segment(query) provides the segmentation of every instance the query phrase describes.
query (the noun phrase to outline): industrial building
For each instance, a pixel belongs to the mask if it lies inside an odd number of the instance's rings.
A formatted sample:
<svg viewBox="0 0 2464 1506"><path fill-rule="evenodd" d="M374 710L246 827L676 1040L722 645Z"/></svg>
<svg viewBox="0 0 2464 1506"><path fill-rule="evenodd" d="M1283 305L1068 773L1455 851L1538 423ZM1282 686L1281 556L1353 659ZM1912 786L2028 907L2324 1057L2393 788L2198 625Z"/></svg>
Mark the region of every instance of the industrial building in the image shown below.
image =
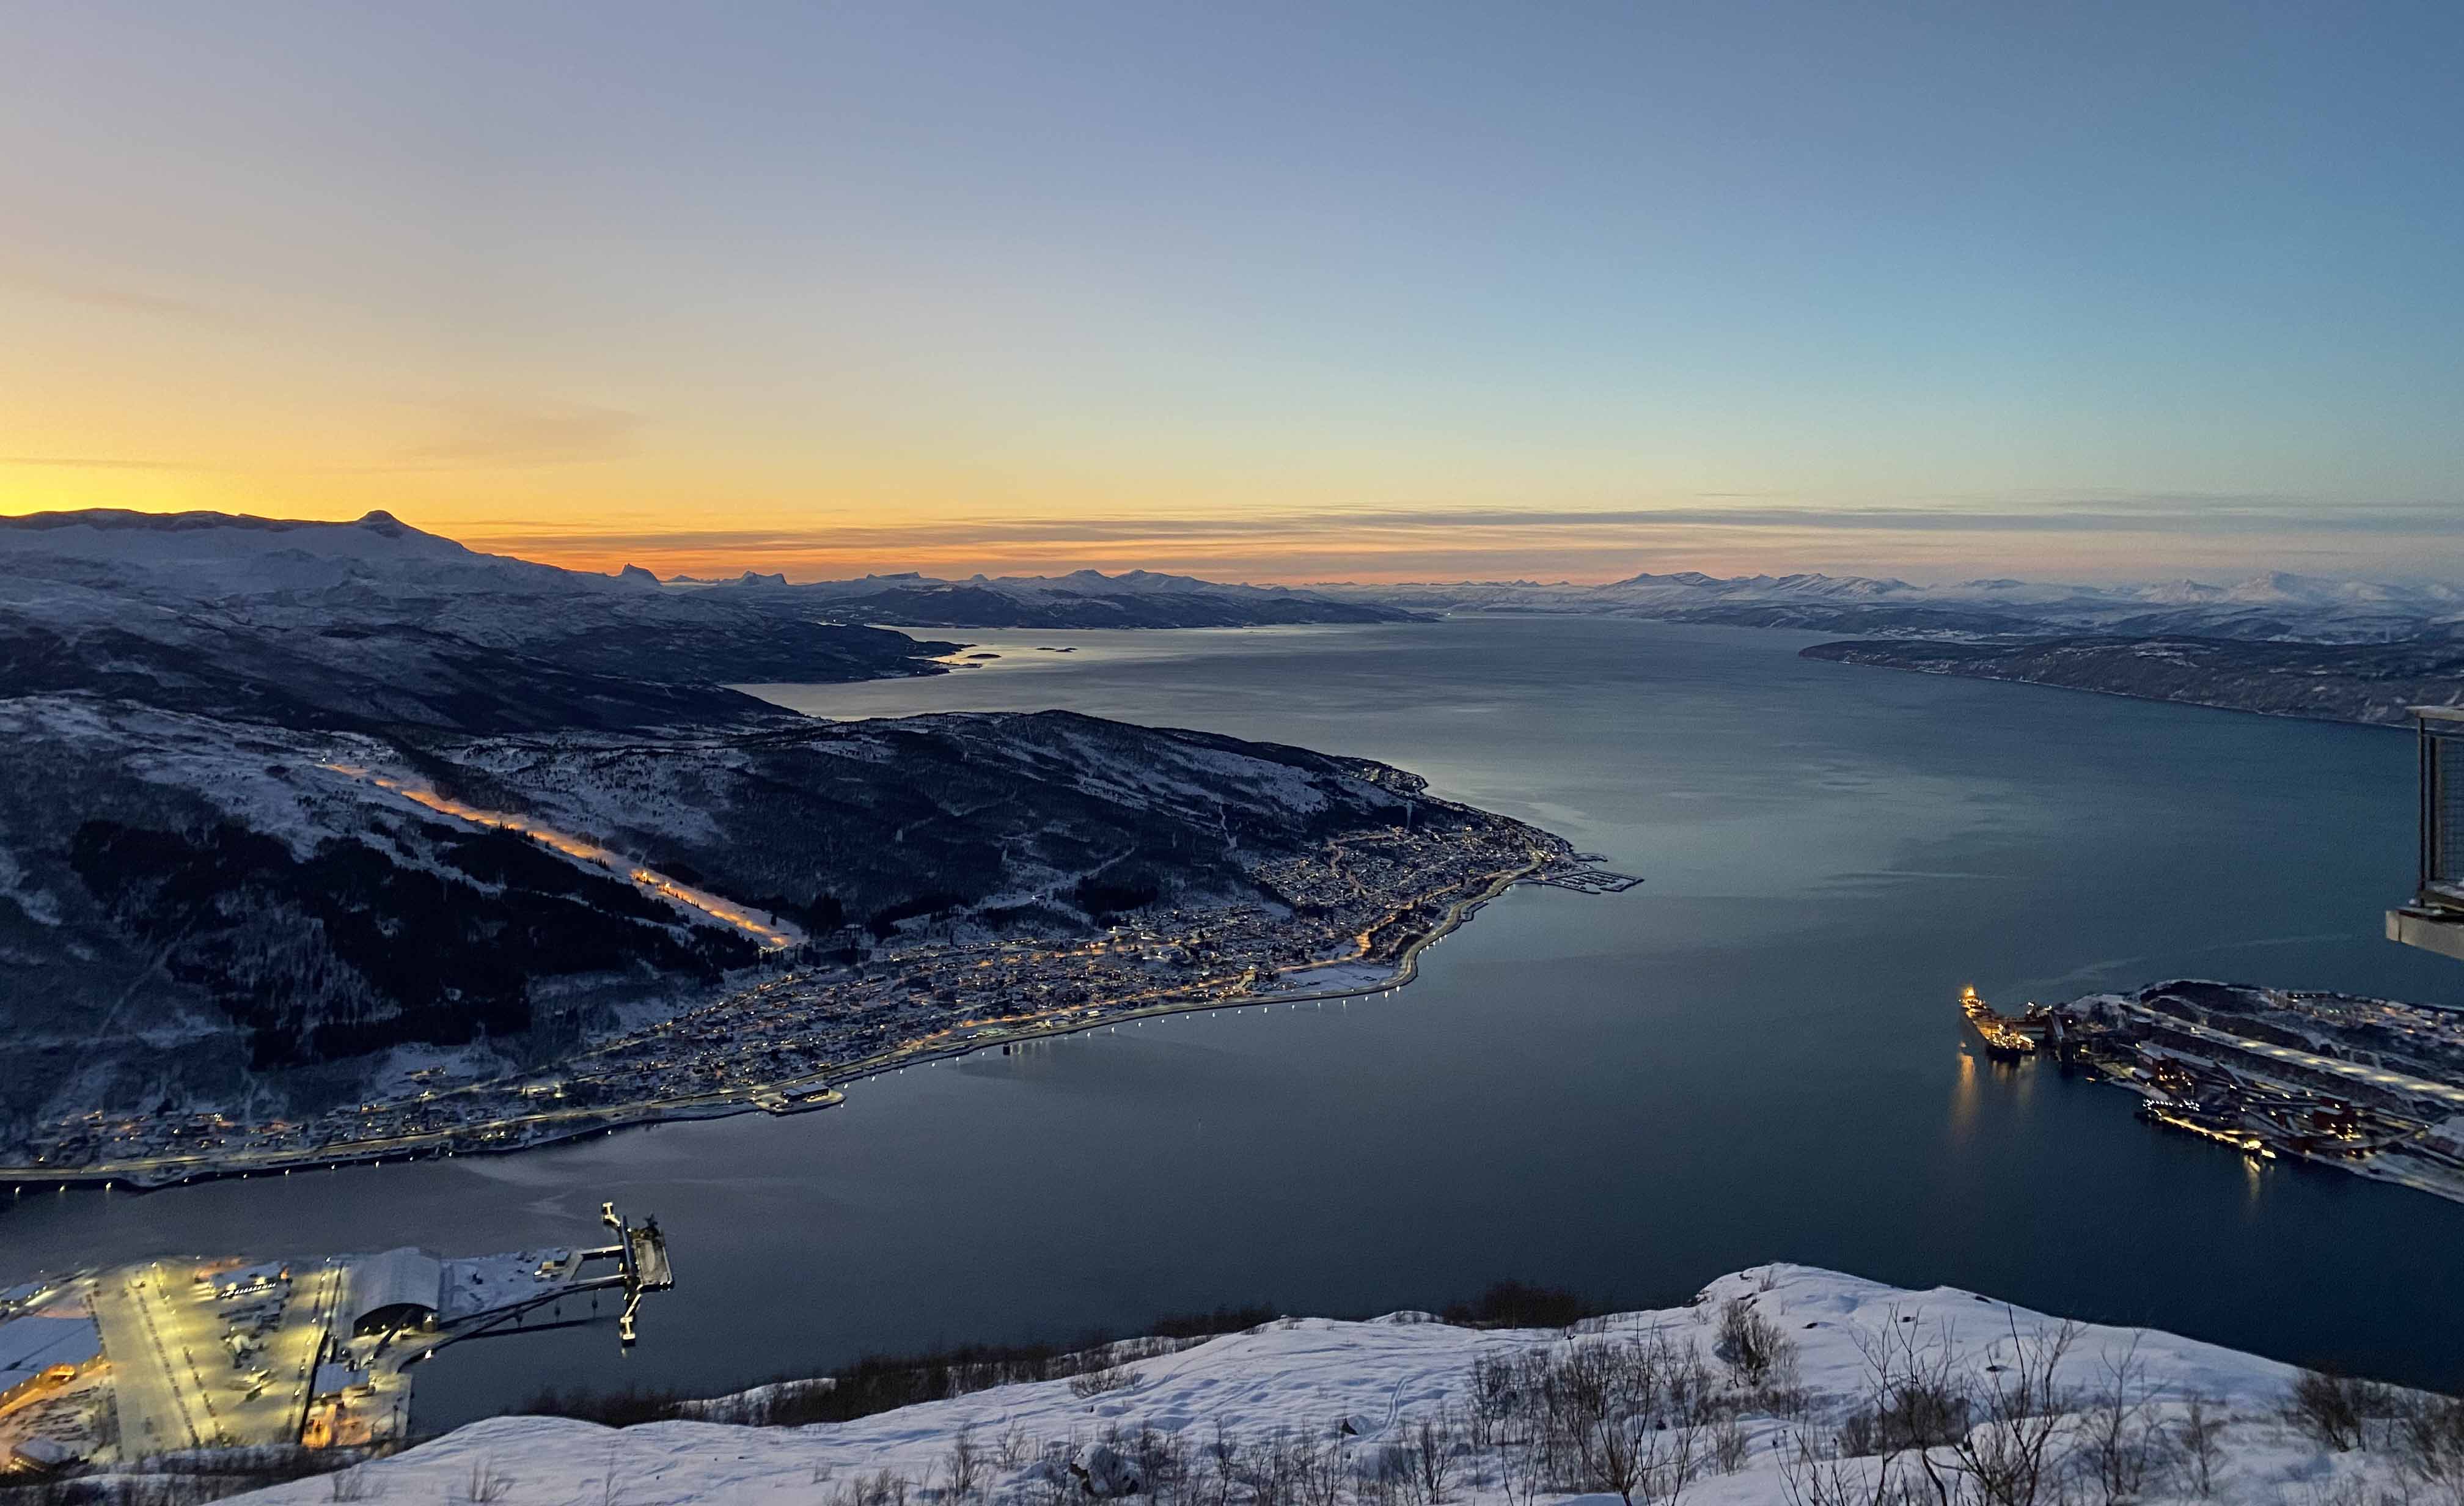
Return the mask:
<svg viewBox="0 0 2464 1506"><path fill-rule="evenodd" d="M340 1326L355 1337L433 1328L441 1305L444 1276L443 1262L435 1255L414 1247L403 1247L352 1262L339 1317Z"/></svg>
<svg viewBox="0 0 2464 1506"><path fill-rule="evenodd" d="M0 1324L0 1407L46 1387L62 1384L95 1363L101 1355L100 1336L93 1318L83 1317L27 1316Z"/></svg>

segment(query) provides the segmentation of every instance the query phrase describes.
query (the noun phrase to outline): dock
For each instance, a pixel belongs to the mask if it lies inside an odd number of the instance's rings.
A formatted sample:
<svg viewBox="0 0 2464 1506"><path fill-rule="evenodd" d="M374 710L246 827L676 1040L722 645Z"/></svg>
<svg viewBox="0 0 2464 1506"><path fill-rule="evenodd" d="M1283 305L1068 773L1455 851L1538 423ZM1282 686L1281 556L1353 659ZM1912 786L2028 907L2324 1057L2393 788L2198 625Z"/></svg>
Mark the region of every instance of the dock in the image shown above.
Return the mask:
<svg viewBox="0 0 2464 1506"><path fill-rule="evenodd" d="M1552 875L1533 880L1539 884L1589 895L1602 895L1621 893L1644 882L1640 877L1604 870L1586 870Z"/></svg>

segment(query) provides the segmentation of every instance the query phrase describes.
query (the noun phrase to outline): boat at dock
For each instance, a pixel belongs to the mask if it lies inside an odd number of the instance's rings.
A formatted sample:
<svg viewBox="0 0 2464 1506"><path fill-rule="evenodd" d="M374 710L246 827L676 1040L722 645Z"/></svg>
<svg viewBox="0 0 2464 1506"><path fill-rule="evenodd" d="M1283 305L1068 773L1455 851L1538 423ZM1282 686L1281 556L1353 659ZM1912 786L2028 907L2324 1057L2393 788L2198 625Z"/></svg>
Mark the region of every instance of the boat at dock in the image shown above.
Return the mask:
<svg viewBox="0 0 2464 1506"><path fill-rule="evenodd" d="M1993 1059L2015 1061L2034 1054L2038 1049L2037 1041L2024 1030L2027 1020L2001 1015L1970 986L1963 987L1959 1000L1964 1014L1982 1039L1989 1056Z"/></svg>

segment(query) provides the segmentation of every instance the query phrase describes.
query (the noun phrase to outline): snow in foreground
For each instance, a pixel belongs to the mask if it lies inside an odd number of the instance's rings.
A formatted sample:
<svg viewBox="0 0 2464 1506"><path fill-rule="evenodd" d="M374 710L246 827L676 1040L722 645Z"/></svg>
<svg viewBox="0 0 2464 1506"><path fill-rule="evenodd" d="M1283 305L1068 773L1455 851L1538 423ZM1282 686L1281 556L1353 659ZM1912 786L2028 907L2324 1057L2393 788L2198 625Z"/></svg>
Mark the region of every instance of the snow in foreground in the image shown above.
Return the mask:
<svg viewBox="0 0 2464 1506"><path fill-rule="evenodd" d="M1655 1502L1873 1501L1880 1471L1923 1500L2217 1500L2306 1503L2454 1500L2457 1485L2409 1476L2390 1443L2338 1451L2285 1420L2297 1371L2283 1364L2152 1331L2076 1325L1948 1288L1915 1293L1804 1267L1777 1266L1719 1278L1686 1307L1588 1320L1573 1330L1467 1330L1409 1313L1360 1322L1292 1318L1075 1379L1002 1386L843 1423L783 1428L671 1421L616 1430L566 1418L497 1418L335 1479L304 1479L248 1497L267 1501L502 1502L502 1506L659 1506L689 1502L817 1502L834 1506L911 1506L961 1499L1041 1506L1131 1493L1168 1506L1519 1506L1590 1495ZM709 1406L716 1415L759 1402L749 1394Z"/></svg>

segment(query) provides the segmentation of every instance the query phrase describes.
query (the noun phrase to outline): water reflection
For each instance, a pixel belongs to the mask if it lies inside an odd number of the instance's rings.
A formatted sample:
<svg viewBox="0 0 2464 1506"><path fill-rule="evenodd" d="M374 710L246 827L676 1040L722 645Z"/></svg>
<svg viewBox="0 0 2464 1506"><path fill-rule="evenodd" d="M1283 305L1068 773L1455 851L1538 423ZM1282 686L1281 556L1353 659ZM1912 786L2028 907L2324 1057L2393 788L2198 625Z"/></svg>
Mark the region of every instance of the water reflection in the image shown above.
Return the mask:
<svg viewBox="0 0 2464 1506"><path fill-rule="evenodd" d="M1430 776L1439 793L1542 820L1649 882L1621 897L1514 891L1433 952L1414 988L1332 1008L1190 1014L864 1083L826 1114L669 1126L538 1154L196 1187L144 1199L53 1195L0 1205L0 1243L11 1267L182 1250L511 1249L547 1242L604 1196L661 1217L679 1273L629 1362L561 1335L443 1355L423 1378L423 1420L440 1424L496 1408L545 1384L719 1388L942 1340L1061 1339L1234 1301L1341 1314L1439 1304L1510 1274L1645 1303L1681 1299L1713 1273L1788 1257L1919 1286L1947 1281L2091 1318L2147 1322L2285 1357L2326 1356L2405 1380L2464 1384L2464 1207L2324 1170L2271 1167L2138 1123L2127 1093L2044 1071L1989 1072L1967 1046L1954 990L2052 999L2171 976L2226 976L2464 1003L2464 970L2382 941L2378 903L2412 873L2412 747L2397 735L1797 660L1802 635L1640 624L1482 621L1168 642L1159 652L799 694L832 714L1051 705L1383 758Z"/></svg>

